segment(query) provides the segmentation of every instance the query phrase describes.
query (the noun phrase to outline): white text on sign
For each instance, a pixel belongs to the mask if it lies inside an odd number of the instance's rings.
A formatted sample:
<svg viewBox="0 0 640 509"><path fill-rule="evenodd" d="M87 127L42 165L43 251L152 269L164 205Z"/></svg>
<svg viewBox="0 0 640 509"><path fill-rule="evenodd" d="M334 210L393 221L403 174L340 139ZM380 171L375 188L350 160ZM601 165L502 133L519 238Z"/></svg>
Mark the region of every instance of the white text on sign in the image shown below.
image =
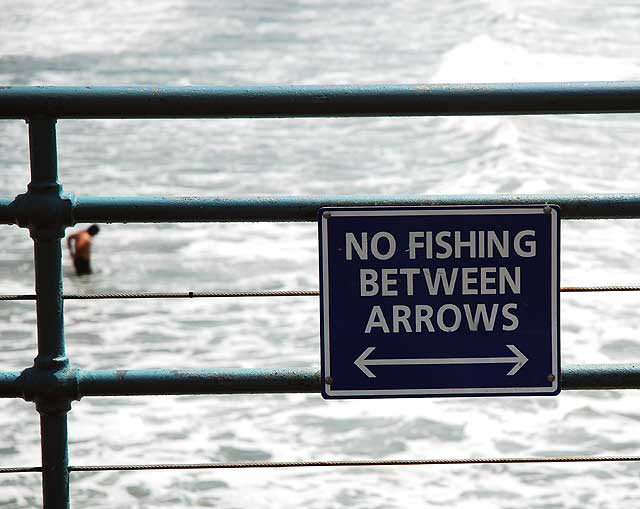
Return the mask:
<svg viewBox="0 0 640 509"><path fill-rule="evenodd" d="M488 230L456 231L410 231L406 239L397 239L391 232L381 231L370 236L367 232L345 233L345 260L390 260L394 258L410 260L444 260L532 258L536 256L535 230L526 229L517 232ZM468 296L479 295L521 295L522 279L522 266L499 266L497 262L495 266L461 267L407 267L361 268L359 272L360 297L378 297L456 295ZM518 329L517 302L508 302L503 304L469 303L460 304L446 303L435 307L428 304L402 305L373 305L363 332L402 333L455 332L465 325L470 332L501 330L509 332Z"/></svg>

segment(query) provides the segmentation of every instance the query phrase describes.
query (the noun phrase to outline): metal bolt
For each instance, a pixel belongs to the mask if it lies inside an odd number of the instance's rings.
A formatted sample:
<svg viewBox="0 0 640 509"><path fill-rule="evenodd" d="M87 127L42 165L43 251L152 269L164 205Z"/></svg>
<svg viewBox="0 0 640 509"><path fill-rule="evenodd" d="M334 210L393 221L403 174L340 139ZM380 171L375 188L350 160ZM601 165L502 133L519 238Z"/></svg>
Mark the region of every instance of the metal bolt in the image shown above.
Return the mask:
<svg viewBox="0 0 640 509"><path fill-rule="evenodd" d="M323 217L327 218L331 216L331 212L329 211L327 211L323 213Z"/></svg>
<svg viewBox="0 0 640 509"><path fill-rule="evenodd" d="M547 380L550 382L554 382L556 378L555 375L551 374L550 374L547 376Z"/></svg>
<svg viewBox="0 0 640 509"><path fill-rule="evenodd" d="M334 380L333 379L332 377L328 376L329 377L325 377L325 383L328 385L332 385Z"/></svg>
<svg viewBox="0 0 640 509"><path fill-rule="evenodd" d="M551 207L549 205L545 205L544 209L543 209L545 214L550 214L551 212Z"/></svg>

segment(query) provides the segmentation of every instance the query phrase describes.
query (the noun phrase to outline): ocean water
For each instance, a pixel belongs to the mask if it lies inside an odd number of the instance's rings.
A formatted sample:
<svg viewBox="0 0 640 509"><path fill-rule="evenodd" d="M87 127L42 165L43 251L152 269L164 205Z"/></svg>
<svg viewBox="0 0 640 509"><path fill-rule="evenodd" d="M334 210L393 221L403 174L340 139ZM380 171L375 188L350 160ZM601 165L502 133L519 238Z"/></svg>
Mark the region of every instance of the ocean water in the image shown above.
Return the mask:
<svg viewBox="0 0 640 509"><path fill-rule="evenodd" d="M0 84L5 85L185 85L418 83L640 79L640 6L630 1L453 1L448 2L300 1L65 2L5 0L0 7ZM65 190L80 195L244 196L249 195L634 192L639 184L638 115L534 117L222 120L67 120L58 122L59 171ZM87 398L75 403L69 416L70 464L473 457L532 455L640 455L640 398L632 391L564 392L557 398L433 399L325 401L318 395ZM640 467L633 463L555 465L391 467L210 471L112 472L71 474L72 506L79 508L216 507L399 508L403 507L520 508L636 507L639 497ZM68 352L75 366L87 368L319 367L319 314L317 298L69 301L64 308ZM317 289L317 232L314 224L105 224L94 245L95 275L78 279L65 252L64 290L69 293L120 291L202 291L236 289ZM635 362L640 358L638 298L637 294L564 294L561 299L562 363ZM640 276L635 258L640 246L639 221L563 221L561 285L638 284ZM31 403L0 400L0 466L39 465L39 418ZM0 370L18 370L30 365L35 354L35 309L30 302L1 302L0 307ZM3 226L0 238L0 279L3 294L33 292L32 242L24 230ZM0 121L0 194L8 198L23 192L28 181L27 127L20 121ZM42 504L39 474L4 475L0 480L0 508L27 508Z"/></svg>

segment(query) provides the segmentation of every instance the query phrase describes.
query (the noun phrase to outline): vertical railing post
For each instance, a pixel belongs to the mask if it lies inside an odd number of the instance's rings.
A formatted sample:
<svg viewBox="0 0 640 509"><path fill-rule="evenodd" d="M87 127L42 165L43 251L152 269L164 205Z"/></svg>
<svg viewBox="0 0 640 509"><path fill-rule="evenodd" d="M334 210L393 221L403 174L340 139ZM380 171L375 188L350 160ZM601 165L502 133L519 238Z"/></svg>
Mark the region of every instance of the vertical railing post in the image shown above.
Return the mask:
<svg viewBox="0 0 640 509"><path fill-rule="evenodd" d="M58 181L55 118L37 117L28 119L31 178L27 194L30 233L34 243L35 278L38 354L34 361L34 371L44 378L66 371L69 367L65 346L63 316L61 240L64 236L65 225L63 221L61 187ZM60 509L69 508L68 442L67 437L67 413L70 409L70 400L51 391L51 397L40 396L35 399L37 409L40 414L42 463L43 507Z"/></svg>

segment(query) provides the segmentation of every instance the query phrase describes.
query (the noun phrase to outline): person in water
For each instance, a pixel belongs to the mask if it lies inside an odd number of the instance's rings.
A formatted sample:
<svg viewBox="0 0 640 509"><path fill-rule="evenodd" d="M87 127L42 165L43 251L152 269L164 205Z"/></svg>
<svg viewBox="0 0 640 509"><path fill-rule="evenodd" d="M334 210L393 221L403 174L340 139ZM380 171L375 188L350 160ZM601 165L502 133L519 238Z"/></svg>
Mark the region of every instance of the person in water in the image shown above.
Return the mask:
<svg viewBox="0 0 640 509"><path fill-rule="evenodd" d="M98 225L94 224L87 229L72 234L68 237L67 242L68 247L73 260L74 265L77 275L91 274L92 272L90 264L90 250L92 237L96 235L99 231Z"/></svg>

